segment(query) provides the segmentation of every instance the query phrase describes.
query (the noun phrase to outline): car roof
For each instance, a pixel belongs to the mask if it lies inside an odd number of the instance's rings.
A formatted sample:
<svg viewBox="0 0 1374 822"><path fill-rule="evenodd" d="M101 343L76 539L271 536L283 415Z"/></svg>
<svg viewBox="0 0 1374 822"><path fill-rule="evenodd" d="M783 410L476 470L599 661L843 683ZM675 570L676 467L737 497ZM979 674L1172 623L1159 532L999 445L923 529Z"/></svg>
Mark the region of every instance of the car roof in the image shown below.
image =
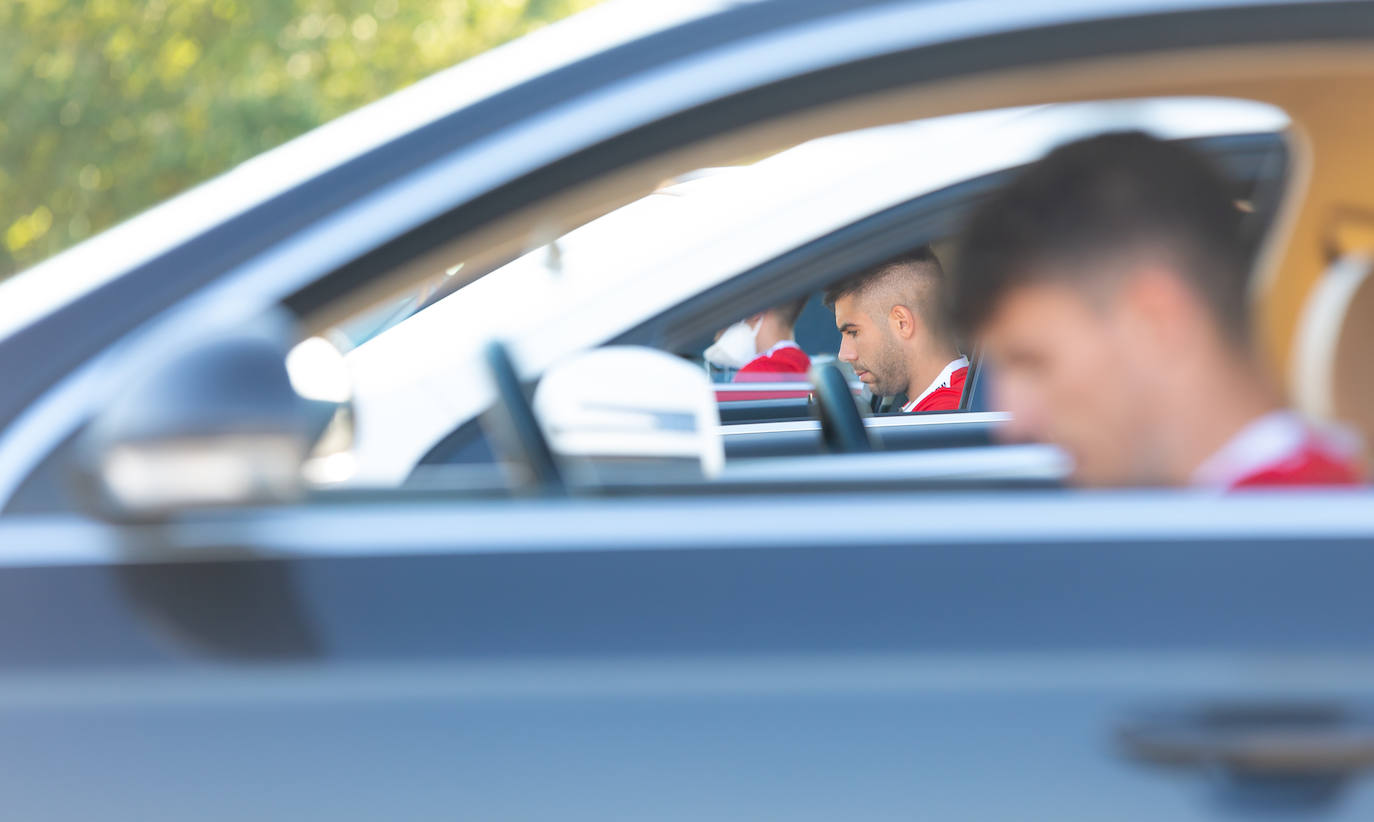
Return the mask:
<svg viewBox="0 0 1374 822"><path fill-rule="evenodd" d="M1264 104L1209 98L1178 98L1046 105L956 115L829 136L804 143L746 167L733 168L674 183L572 231L559 240L556 256L544 245L369 340L347 355L356 386L358 482L397 483L433 443L491 401L476 351L491 338L510 340L527 374L537 374L566 353L601 344L689 298L818 237L911 198L1023 164L1063 141L1108 130L1143 129L1167 139L1278 132L1289 122L1280 110Z"/></svg>

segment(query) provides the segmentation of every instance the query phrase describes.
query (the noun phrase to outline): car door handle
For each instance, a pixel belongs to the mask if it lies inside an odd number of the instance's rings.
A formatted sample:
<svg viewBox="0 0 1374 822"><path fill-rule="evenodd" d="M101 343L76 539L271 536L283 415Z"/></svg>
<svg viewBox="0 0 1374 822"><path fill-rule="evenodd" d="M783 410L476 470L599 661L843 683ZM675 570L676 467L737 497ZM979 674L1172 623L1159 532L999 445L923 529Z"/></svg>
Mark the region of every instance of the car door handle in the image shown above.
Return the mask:
<svg viewBox="0 0 1374 822"><path fill-rule="evenodd" d="M1277 705L1212 706L1191 710L1140 714L1118 728L1118 740L1128 757L1143 763L1198 770L1212 782L1219 800L1226 804L1269 809L1321 806L1334 802L1354 776L1374 766L1374 717L1329 705Z"/></svg>
<svg viewBox="0 0 1374 822"><path fill-rule="evenodd" d="M1122 726L1118 738L1135 759L1162 765L1222 767L1238 772L1284 774L1348 772L1374 767L1374 722L1370 717L1350 713L1336 707L1318 706L1265 706L1211 707L1193 711L1145 715Z"/></svg>

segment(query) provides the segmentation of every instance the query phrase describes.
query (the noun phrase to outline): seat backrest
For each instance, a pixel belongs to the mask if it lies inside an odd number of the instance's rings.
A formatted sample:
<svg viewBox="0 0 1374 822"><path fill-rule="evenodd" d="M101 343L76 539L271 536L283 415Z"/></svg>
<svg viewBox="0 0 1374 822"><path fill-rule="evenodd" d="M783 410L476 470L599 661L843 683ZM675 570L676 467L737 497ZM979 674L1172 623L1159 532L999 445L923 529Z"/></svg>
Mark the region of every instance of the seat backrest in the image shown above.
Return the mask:
<svg viewBox="0 0 1374 822"><path fill-rule="evenodd" d="M990 394L988 389L989 377L987 371L987 365L980 350L975 349L970 355L970 364L964 387L960 408L967 411L980 412L992 411L989 400Z"/></svg>
<svg viewBox="0 0 1374 822"><path fill-rule="evenodd" d="M1310 294L1303 308L1294 342L1290 387L1293 401L1301 411L1318 419L1338 421L1352 427L1362 435L1367 445L1374 444L1374 351L1374 270L1374 257L1364 253L1346 255L1330 265Z"/></svg>

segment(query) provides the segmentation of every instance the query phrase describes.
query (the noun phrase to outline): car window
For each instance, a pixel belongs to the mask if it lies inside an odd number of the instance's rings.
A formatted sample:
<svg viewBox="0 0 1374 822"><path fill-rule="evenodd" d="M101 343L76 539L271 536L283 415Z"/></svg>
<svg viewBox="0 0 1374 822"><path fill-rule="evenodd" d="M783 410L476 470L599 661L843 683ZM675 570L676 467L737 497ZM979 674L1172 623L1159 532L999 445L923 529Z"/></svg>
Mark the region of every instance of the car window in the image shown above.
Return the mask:
<svg viewBox="0 0 1374 822"><path fill-rule="evenodd" d="M893 209L928 207L927 221L904 237L909 246L931 243L947 269L957 273L951 242L959 217L1001 176L1071 135L1134 127L1205 145L1235 179L1237 204L1252 213L1257 242L1276 205L1284 171L1283 114L1270 107L1238 101L1176 99L1042 106L992 111L879 127L821 138L770 155L663 181L638 200L564 232L553 226L531 235L527 250L502 265L480 267L458 259L413 291L337 324L324 334L347 352L358 404L357 482L387 485L421 465L490 463L501 458L484 433L478 418L491 402L480 352L489 340L506 340L517 362L554 362L575 352L617 342L647 344L688 360L715 379L724 422L806 420L815 415L803 371L795 383L755 384L741 391L731 369L711 369L704 356L716 333L780 300L806 300L795 331L797 345L815 362L835 361L840 349L834 314L820 299L828 284L852 274L857 257L826 257L825 243ZM895 412L902 406L867 396L873 410ZM381 454L391 467L373 472L366 467ZM741 417L725 407L730 403L752 404ZM787 271L808 266L818 259L803 281ZM899 238L886 256L902 252Z"/></svg>

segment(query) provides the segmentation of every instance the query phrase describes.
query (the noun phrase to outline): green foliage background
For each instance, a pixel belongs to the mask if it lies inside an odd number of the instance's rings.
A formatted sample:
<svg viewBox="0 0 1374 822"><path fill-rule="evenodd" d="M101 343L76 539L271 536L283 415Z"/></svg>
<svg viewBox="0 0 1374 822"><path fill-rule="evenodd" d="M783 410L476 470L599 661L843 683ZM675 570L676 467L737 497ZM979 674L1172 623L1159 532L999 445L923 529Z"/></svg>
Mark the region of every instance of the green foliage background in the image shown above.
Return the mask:
<svg viewBox="0 0 1374 822"><path fill-rule="evenodd" d="M554 19L594 4L594 0L95 0L0 0L0 277L7 276L149 206L341 114Z"/></svg>

